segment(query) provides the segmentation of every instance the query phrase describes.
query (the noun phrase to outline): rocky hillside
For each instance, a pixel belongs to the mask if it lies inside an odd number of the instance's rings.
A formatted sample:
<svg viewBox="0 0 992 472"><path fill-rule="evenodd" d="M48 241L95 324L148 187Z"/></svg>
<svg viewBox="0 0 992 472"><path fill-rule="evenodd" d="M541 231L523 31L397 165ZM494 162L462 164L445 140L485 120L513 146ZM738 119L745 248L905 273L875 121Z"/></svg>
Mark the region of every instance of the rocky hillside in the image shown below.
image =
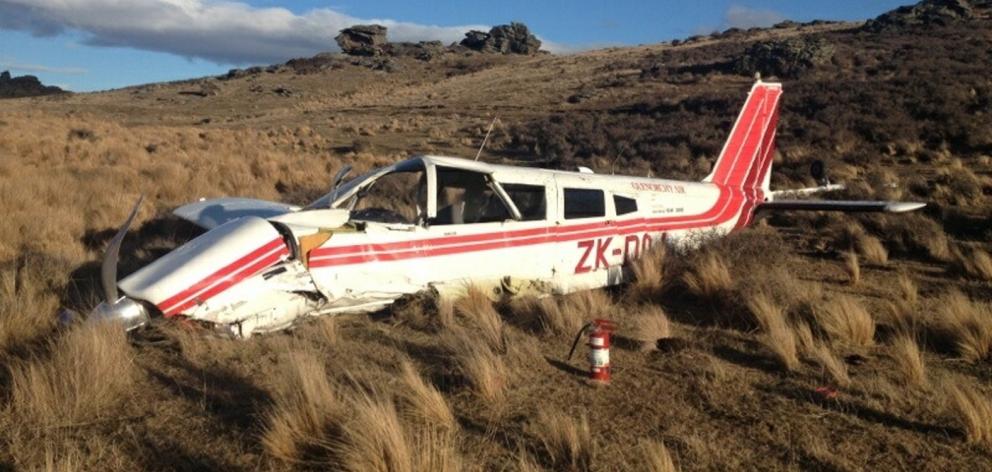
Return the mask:
<svg viewBox="0 0 992 472"><path fill-rule="evenodd" d="M0 74L0 99L7 98L18 98L57 94L65 92L61 89L54 86L44 86L37 77L29 75L16 77L12 77L9 71L5 71Z"/></svg>

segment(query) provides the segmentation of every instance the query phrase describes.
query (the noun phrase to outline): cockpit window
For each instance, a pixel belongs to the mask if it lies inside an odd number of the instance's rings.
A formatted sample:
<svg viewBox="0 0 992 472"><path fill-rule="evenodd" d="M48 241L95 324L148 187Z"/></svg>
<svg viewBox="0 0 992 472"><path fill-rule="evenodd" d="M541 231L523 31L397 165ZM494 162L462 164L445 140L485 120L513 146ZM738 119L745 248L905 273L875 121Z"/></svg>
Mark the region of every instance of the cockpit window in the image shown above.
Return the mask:
<svg viewBox="0 0 992 472"><path fill-rule="evenodd" d="M438 189L437 200L438 211L437 216L431 223L437 225L481 223L504 221L511 218L510 213L500 198L492 188L486 178L485 174L463 170L438 167L437 172Z"/></svg>
<svg viewBox="0 0 992 472"><path fill-rule="evenodd" d="M370 185L359 191L355 196L351 216L351 220L370 221L386 223L419 224L426 215L427 205L427 187L426 174L422 168L416 169L400 170L381 176Z"/></svg>

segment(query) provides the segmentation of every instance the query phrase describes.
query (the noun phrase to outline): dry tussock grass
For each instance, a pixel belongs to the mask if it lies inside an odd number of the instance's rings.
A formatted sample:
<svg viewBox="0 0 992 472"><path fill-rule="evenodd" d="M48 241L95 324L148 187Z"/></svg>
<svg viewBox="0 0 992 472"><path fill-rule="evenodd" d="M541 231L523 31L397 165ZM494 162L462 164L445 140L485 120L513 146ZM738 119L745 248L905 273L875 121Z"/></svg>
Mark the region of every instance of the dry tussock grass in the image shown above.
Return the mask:
<svg viewBox="0 0 992 472"><path fill-rule="evenodd" d="M708 298L717 298L729 292L733 286L733 282L727 264L722 256L718 252L709 251L696 260L694 265L684 274L683 280L690 293L699 297Z"/></svg>
<svg viewBox="0 0 992 472"><path fill-rule="evenodd" d="M486 292L477 285L469 285L464 296L453 303L455 312L471 322L474 326L478 327L481 336L491 348L501 351L505 349L504 330L503 321Z"/></svg>
<svg viewBox="0 0 992 472"><path fill-rule="evenodd" d="M846 364L832 351L828 345L820 343L814 346L810 352L813 358L816 362L823 370L827 377L840 387L850 387L851 381Z"/></svg>
<svg viewBox="0 0 992 472"><path fill-rule="evenodd" d="M479 396L491 404L498 406L504 398L506 388L508 384L508 371L502 358L497 355L485 342L477 342L475 338L462 329L449 330L449 334L443 341L452 355L460 373Z"/></svg>
<svg viewBox="0 0 992 472"><path fill-rule="evenodd" d="M919 292L916 284L906 271L901 271L897 278L897 286L899 290L900 300L904 301L911 306L917 305L919 301Z"/></svg>
<svg viewBox="0 0 992 472"><path fill-rule="evenodd" d="M13 364L10 368L10 406L20 424L38 427L84 423L102 418L131 396L137 376L133 361L133 353L124 334L116 324L100 323L77 327L55 342L50 358L37 358Z"/></svg>
<svg viewBox="0 0 992 472"><path fill-rule="evenodd" d="M962 428L968 443L980 445L987 447L992 447L992 401L973 387L959 381L948 386L947 393L950 400L949 409L951 416L955 418Z"/></svg>
<svg viewBox="0 0 992 472"><path fill-rule="evenodd" d="M614 318L618 309L611 297L605 290L598 289L596 290L586 290L561 297L560 303L563 321L562 326L567 334L574 334L587 322L594 319L607 318Z"/></svg>
<svg viewBox="0 0 992 472"><path fill-rule="evenodd" d="M588 421L585 415L575 418L560 411L549 409L541 409L527 428L530 435L540 446L539 457L554 470L590 470L595 452L595 443L592 437Z"/></svg>
<svg viewBox="0 0 992 472"><path fill-rule="evenodd" d="M841 255L844 262L844 267L845 271L848 276L849 283L852 285L858 285L861 280L860 262L857 253L853 252L846 252Z"/></svg>
<svg viewBox="0 0 992 472"><path fill-rule="evenodd" d="M403 427L394 402L390 399L361 391L348 400L348 414L341 418L340 435L330 446L337 460L343 469L351 471L412 471L415 453Z"/></svg>
<svg viewBox="0 0 992 472"><path fill-rule="evenodd" d="M53 314L57 306L58 300L54 295L44 290L38 282L31 281L26 284L23 275L16 270L3 270L0 274L0 353L12 348L29 343L52 329L55 321ZM30 287L24 285L36 285Z"/></svg>
<svg viewBox="0 0 992 472"><path fill-rule="evenodd" d="M861 303L851 297L842 294L824 301L823 305L815 308L814 314L817 325L834 341L845 343L853 346L864 347L870 346L874 343L875 323L873 319Z"/></svg>
<svg viewBox="0 0 992 472"><path fill-rule="evenodd" d="M660 306L654 305L645 305L638 308L637 312L632 316L630 322L632 326L632 338L642 343L642 350L648 351L655 348L659 339L671 337L671 325L664 311Z"/></svg>
<svg viewBox="0 0 992 472"><path fill-rule="evenodd" d="M888 261L888 252L877 237L865 232L864 228L856 222L848 221L834 238L837 245L847 252L855 252L864 258L867 263L879 265L885 265Z"/></svg>
<svg viewBox="0 0 992 472"><path fill-rule="evenodd" d="M934 321L934 331L945 343L953 346L960 357L970 362L976 362L988 358L992 352L992 307L987 303L974 302L958 290L952 290L942 298L939 307L939 315Z"/></svg>
<svg viewBox="0 0 992 472"><path fill-rule="evenodd" d="M267 426L262 436L262 443L267 452L278 458L289 461L301 461L307 449L320 446L332 420L342 407L327 373L325 363L313 353L298 353L287 355L288 365L284 378L277 384L273 396L274 407L268 415Z"/></svg>
<svg viewBox="0 0 992 472"><path fill-rule="evenodd" d="M748 297L747 302L748 308L756 319L762 331L761 340L769 350L773 352L786 370L792 371L798 368L800 364L797 352L797 345L796 336L786 317L785 313L775 300L767 292L757 292Z"/></svg>
<svg viewBox="0 0 992 472"><path fill-rule="evenodd" d="M400 395L404 400L404 409L406 413L414 422L439 428L444 431L454 431L457 427L457 423L445 398L434 386L427 383L417 372L413 364L407 360L403 360L401 367L401 388Z"/></svg>
<svg viewBox="0 0 992 472"><path fill-rule="evenodd" d="M642 440L640 446L646 465L646 470L653 472L676 472L679 470L675 465L670 453L662 442L651 440Z"/></svg>
<svg viewBox="0 0 992 472"><path fill-rule="evenodd" d="M959 273L978 280L988 281L992 280L992 257L984 250L978 247L961 250L956 248L953 252L953 268Z"/></svg>
<svg viewBox="0 0 992 472"><path fill-rule="evenodd" d="M629 295L639 300L647 301L656 299L661 296L666 284L665 261L667 249L665 244L658 244L649 251L630 262L630 266L633 280L628 290Z"/></svg>
<svg viewBox="0 0 992 472"><path fill-rule="evenodd" d="M893 339L890 348L890 353L904 382L908 385L916 387L925 386L927 382L926 375L926 370L924 360L918 344L914 338L906 334L901 334Z"/></svg>

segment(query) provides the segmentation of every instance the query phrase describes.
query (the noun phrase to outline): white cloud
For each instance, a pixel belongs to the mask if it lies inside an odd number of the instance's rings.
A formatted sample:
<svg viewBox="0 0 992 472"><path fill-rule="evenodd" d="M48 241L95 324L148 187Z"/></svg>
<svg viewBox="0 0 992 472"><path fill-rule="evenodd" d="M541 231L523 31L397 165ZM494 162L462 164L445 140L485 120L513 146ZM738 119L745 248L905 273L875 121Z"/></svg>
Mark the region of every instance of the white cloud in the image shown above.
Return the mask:
<svg viewBox="0 0 992 472"><path fill-rule="evenodd" d="M768 27L780 22L786 20L786 17L776 11L770 10L755 9L738 5L731 5L724 14L724 23L728 28L733 27L745 29L755 27Z"/></svg>
<svg viewBox="0 0 992 472"><path fill-rule="evenodd" d="M45 73L65 75L82 75L88 73L87 69L75 67L56 67L34 64L28 64L13 62L0 62L0 69L8 69L16 71L39 73Z"/></svg>
<svg viewBox="0 0 992 472"><path fill-rule="evenodd" d="M225 64L268 63L280 62L291 58L309 56L321 51L338 50L333 39L341 29L357 24L377 23L387 27L390 41L440 40L446 43L459 41L469 29L489 29L482 25L438 26L403 22L387 19L360 19L329 9L315 9L299 15L283 8L258 8L237 1L203 0L0 0L0 28L26 31L39 36L52 36L68 30L84 32L85 36L82 42L87 45L125 47L163 52Z"/></svg>

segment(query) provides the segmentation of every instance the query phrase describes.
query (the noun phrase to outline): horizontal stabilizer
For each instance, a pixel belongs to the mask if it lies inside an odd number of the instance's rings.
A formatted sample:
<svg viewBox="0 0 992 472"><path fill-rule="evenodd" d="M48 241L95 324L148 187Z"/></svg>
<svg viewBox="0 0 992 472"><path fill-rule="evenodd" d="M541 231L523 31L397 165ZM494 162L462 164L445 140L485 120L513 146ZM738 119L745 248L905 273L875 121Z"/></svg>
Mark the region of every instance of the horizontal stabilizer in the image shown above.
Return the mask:
<svg viewBox="0 0 992 472"><path fill-rule="evenodd" d="M776 200L759 204L757 210L794 210L817 211L864 212L880 212L899 213L913 211L925 207L926 203L910 202L882 201L840 201L818 200Z"/></svg>

